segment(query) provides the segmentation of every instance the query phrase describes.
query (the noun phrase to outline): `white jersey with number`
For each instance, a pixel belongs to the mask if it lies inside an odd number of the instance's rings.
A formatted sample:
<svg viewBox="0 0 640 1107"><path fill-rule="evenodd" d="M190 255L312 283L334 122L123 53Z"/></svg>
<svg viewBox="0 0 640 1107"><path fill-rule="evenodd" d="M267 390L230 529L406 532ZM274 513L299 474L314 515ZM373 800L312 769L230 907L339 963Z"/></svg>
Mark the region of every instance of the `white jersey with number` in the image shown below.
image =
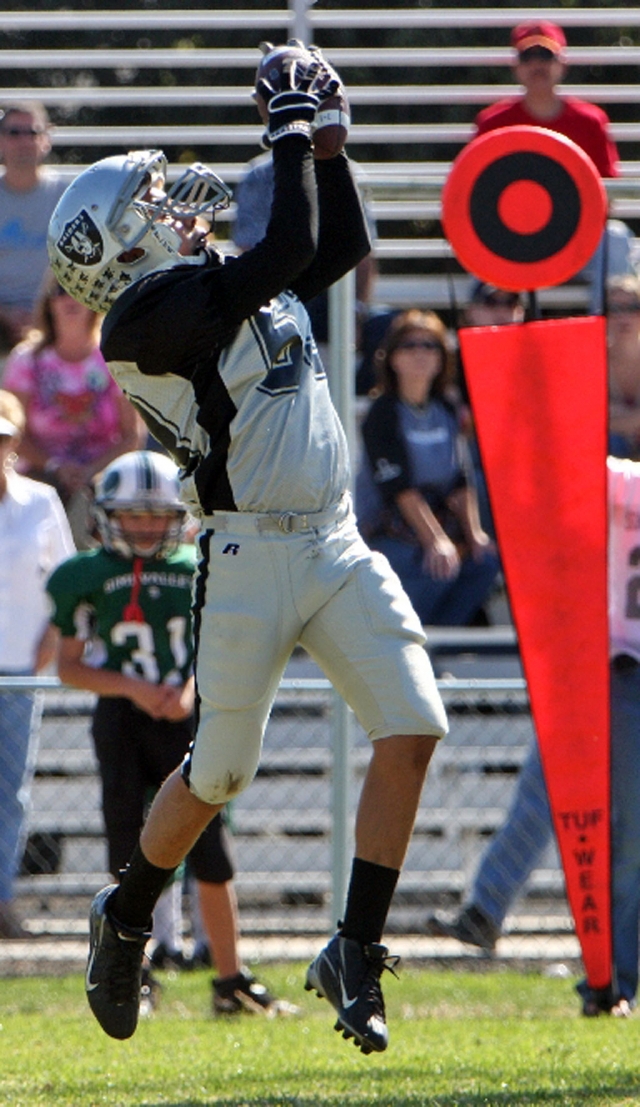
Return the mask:
<svg viewBox="0 0 640 1107"><path fill-rule="evenodd" d="M269 711L288 658L299 642L334 683L371 739L413 734L442 736L448 724L424 645L425 637L418 617L385 559L369 550L360 535L344 491L349 478L346 443L303 304L329 287L369 253L370 243L358 190L347 158L314 159L308 138L293 134L273 147L274 187L271 215L264 238L245 254L223 261L214 254L147 275L122 293L104 320L101 349L116 379L181 469L184 499L205 522L199 540L198 574L195 587L196 667L199 704L197 734L182 774L193 794L208 804L225 803L243 790L255 774ZM280 516L298 517L296 527L280 526Z"/></svg>
<svg viewBox="0 0 640 1107"><path fill-rule="evenodd" d="M333 404L304 303L327 288L369 252L370 244L360 198L348 159L340 157L315 162L307 144L293 141L290 150L284 142L274 152L275 189L271 220L264 239L243 255L222 260L213 250L201 259L205 264L186 264L147 275L124 292L107 315L102 332L102 349L113 376L180 467L184 500L196 516L207 516L214 512L320 512L338 503L348 484L349 465L345 436ZM316 202L320 212L317 240L308 227Z"/></svg>
<svg viewBox="0 0 640 1107"><path fill-rule="evenodd" d="M345 434L330 397L327 377L314 340L306 310L294 294L285 291L243 322L218 357L209 359L207 388L199 395L198 382L175 373L161 376L144 375L135 362L109 362L109 368L121 387L145 415L156 412L156 424L174 433L173 453L183 466L182 497L195 515L230 507L240 512L319 512L338 502L348 485L349 463ZM197 480L214 454L225 479L208 496ZM192 327L205 329L209 320L198 312L199 297L193 296ZM187 271L191 286L217 275L197 270ZM174 365L180 365L179 356L173 356L170 339L164 345L164 356ZM215 396L215 417L210 416L211 396ZM168 293L166 311L171 311L171 299ZM231 258L224 268L237 264Z"/></svg>
<svg viewBox="0 0 640 1107"><path fill-rule="evenodd" d="M609 551L608 558L611 655L628 654L640 661L640 463L625 459L609 457L607 461L609 498Z"/></svg>

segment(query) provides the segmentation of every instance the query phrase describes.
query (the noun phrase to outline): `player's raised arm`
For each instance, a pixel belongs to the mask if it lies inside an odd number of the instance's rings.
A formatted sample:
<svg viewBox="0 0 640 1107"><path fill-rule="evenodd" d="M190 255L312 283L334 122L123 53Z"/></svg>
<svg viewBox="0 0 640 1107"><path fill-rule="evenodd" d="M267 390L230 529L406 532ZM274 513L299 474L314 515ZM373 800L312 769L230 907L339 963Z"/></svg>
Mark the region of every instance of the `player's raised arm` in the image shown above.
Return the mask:
<svg viewBox="0 0 640 1107"><path fill-rule="evenodd" d="M270 218L264 238L224 273L219 284L227 290L229 309L248 313L251 290L257 299L253 309L286 288L292 288L304 301L321 291L355 266L371 249L361 202L349 163L341 148L346 138L346 94L338 76L315 47L310 53L295 42L268 51L257 70L254 96L260 115L267 126L264 141L273 153L274 188Z"/></svg>

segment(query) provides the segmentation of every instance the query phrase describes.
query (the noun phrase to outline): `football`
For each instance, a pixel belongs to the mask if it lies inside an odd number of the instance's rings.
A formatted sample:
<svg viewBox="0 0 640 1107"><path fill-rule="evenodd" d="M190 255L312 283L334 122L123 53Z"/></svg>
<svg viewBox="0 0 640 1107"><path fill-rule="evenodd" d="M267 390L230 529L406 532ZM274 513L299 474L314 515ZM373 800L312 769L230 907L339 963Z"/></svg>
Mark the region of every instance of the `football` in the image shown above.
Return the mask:
<svg viewBox="0 0 640 1107"><path fill-rule="evenodd" d="M313 127L313 154L318 160L332 158L342 150L346 141L350 122L348 101L344 87L341 82L336 93L321 103L318 109ZM263 79L276 89L280 87L280 79L285 59L298 58L308 64L312 59L312 55L299 43L292 42L278 47L266 42L261 44L264 55L256 72L254 98L262 122L268 124L268 111L266 103L257 89L258 82Z"/></svg>
<svg viewBox="0 0 640 1107"><path fill-rule="evenodd" d="M343 150L347 137L350 122L349 105L344 88L341 83L335 94L322 102L317 110L313 132L313 147L314 157L319 160L332 158Z"/></svg>

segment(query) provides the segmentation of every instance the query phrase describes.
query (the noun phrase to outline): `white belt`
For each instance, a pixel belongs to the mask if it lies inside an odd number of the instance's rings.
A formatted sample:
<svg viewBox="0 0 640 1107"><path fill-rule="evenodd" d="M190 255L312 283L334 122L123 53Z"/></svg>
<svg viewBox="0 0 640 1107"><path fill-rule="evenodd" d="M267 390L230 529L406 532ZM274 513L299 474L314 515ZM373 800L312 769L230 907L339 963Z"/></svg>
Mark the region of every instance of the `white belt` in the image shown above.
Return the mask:
<svg viewBox="0 0 640 1107"><path fill-rule="evenodd" d="M289 512L273 513L216 512L203 518L201 522L203 529L217 532L250 533L280 532L285 534L300 533L317 530L328 524L339 522L349 514L351 504L350 497L346 494L338 503L323 511L304 513Z"/></svg>

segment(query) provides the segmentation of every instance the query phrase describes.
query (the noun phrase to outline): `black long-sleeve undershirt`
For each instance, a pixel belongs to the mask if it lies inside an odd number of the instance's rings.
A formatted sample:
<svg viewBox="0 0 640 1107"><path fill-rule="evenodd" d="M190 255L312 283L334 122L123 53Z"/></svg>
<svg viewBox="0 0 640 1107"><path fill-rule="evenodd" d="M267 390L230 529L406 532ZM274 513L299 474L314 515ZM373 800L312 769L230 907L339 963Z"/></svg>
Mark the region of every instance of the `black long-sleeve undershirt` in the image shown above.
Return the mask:
<svg viewBox="0 0 640 1107"><path fill-rule="evenodd" d="M107 361L134 360L144 374L176 373L183 375L228 342L239 325L287 287L305 301L315 296L356 265L371 249L364 211L348 160L344 155L322 162L314 162L308 140L298 135L279 142L274 149L274 193L270 221L264 238L252 249L220 265L214 257L207 266L187 265L152 274L122 294L105 320L102 348ZM167 363L157 352L167 350ZM197 318L198 327L189 326Z"/></svg>

